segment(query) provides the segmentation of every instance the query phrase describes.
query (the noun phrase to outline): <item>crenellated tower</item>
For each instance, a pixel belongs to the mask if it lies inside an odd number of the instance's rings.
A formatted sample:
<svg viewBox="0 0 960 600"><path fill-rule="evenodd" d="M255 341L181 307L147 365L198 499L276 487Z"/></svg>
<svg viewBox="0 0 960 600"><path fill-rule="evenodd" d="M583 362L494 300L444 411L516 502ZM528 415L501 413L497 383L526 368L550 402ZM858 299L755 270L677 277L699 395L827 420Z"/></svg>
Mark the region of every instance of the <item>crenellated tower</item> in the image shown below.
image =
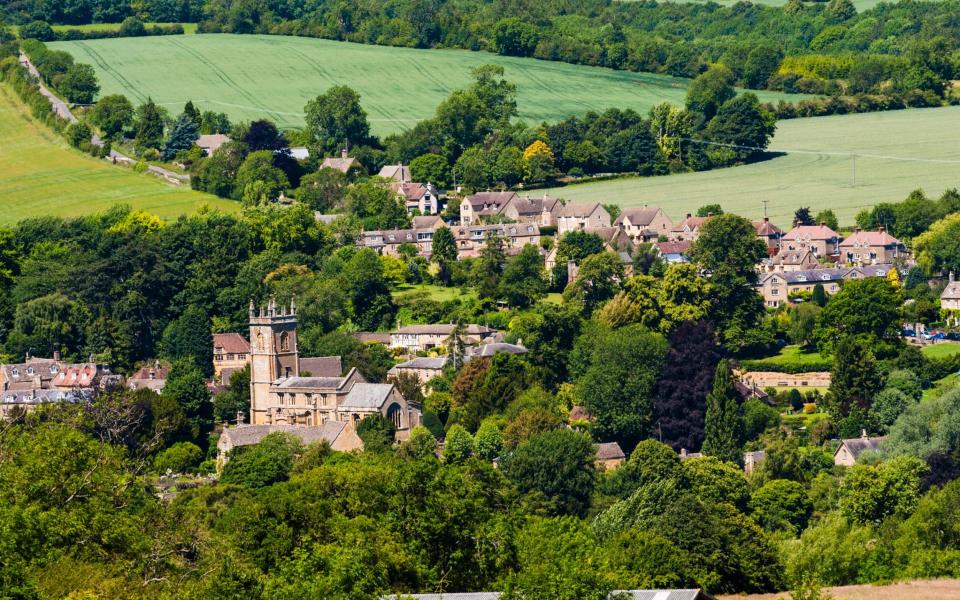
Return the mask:
<svg viewBox="0 0 960 600"><path fill-rule="evenodd" d="M271 298L266 307L256 307L251 300L249 309L251 356L250 386L251 390L251 405L250 424L267 424L271 422L268 409L268 403L271 385L279 379L299 376L299 361L297 335L296 303L292 300L289 307L278 307L275 300Z"/></svg>

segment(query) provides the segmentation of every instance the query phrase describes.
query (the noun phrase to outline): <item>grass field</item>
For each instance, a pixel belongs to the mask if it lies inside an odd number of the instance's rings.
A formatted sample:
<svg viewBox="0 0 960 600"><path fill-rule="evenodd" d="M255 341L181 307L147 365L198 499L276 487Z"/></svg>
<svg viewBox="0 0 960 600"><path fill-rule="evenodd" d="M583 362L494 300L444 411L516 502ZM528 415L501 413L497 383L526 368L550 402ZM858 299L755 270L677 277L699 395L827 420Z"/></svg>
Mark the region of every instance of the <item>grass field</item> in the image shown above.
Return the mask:
<svg viewBox="0 0 960 600"><path fill-rule="evenodd" d="M458 300L476 299L476 293L471 290L465 293L460 288L452 287L446 287L428 284L419 284L417 285L404 285L395 290L393 294L395 297L400 298L413 295L426 294L427 299L439 302L443 302L453 300Z"/></svg>
<svg viewBox="0 0 960 600"><path fill-rule="evenodd" d="M138 209L144 209L165 218L172 218L186 212L192 212L202 204L230 211L238 210L237 203L192 191L187 187L176 187L150 175L142 174L95 159L70 148L54 133L34 120L8 87L0 84L0 208L0 225L14 223L22 218L49 215L74 216L101 211L119 203L129 204Z"/></svg>
<svg viewBox="0 0 960 600"><path fill-rule="evenodd" d="M826 359L818 352L805 352L797 345L786 345L776 355L763 359L766 362L771 364L786 363L793 363L808 364L816 366L823 363Z"/></svg>
<svg viewBox="0 0 960 600"><path fill-rule="evenodd" d="M946 358L960 353L960 343L942 342L922 347L921 352L928 358Z"/></svg>
<svg viewBox="0 0 960 600"><path fill-rule="evenodd" d="M960 107L945 107L779 121L770 149L786 153L765 161L738 167L663 177L618 179L549 190L549 194L576 201L597 201L628 206L648 204L660 206L675 219L708 203L719 203L727 211L755 218L763 216L763 201L767 201L769 218L782 227L789 227L795 208L809 205L814 213L821 209L833 208L842 224L852 224L854 215L861 209L884 201L900 201L915 188L922 188L930 195L939 196L945 189L960 186L960 147L955 134L960 130Z"/></svg>
<svg viewBox="0 0 960 600"><path fill-rule="evenodd" d="M429 116L450 91L468 85L471 68L492 62L504 66L507 78L518 85L518 109L523 118L533 122L559 120L569 115L614 107L635 109L644 113L661 101L683 102L688 80L670 77L457 50L420 50L356 44L318 39L278 36L202 34L198 35L111 39L50 43L50 47L71 52L78 61L94 65L104 94L123 93L138 103L149 97L177 112L188 99L205 109L227 112L233 119L271 118L283 127L302 127L305 103L334 84L346 84L358 90L375 134L385 134L404 129ZM783 94L763 93L764 100L787 97Z"/></svg>
<svg viewBox="0 0 960 600"><path fill-rule="evenodd" d="M823 597L838 600L901 600L907 598L911 600L953 600L960 597L960 579L939 579L937 580L918 580L877 586L869 585L858 585L838 587L823 588ZM724 595L717 596L718 600L790 600L791 596L789 592L767 594L756 594Z"/></svg>

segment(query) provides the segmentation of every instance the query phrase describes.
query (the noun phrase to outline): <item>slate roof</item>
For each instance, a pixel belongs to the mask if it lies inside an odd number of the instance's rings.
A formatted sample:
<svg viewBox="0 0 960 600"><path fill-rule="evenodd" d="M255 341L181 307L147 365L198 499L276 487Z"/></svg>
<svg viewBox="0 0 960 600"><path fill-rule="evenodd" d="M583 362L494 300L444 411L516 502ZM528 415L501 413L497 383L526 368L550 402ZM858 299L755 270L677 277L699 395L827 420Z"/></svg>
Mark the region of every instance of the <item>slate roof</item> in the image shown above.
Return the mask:
<svg viewBox="0 0 960 600"><path fill-rule="evenodd" d="M529 351L526 348L520 345L501 342L494 342L485 344L478 347L472 354L479 357L489 357L501 352L518 355L527 353Z"/></svg>
<svg viewBox="0 0 960 600"><path fill-rule="evenodd" d="M609 442L603 443L595 444L596 456L597 460L610 460L625 459L626 457L623 451L617 442Z"/></svg>
<svg viewBox="0 0 960 600"><path fill-rule="evenodd" d="M829 268L825 269L816 269L773 273L769 274L760 281L762 282L774 277L779 277L784 279L788 284L809 283L839 281L844 279L844 276L852 269L844 268Z"/></svg>
<svg viewBox="0 0 960 600"><path fill-rule="evenodd" d="M454 324L416 324L402 327L396 330L391 332L391 334L441 335L451 335L457 326ZM464 334L469 335L483 335L495 331L485 326L475 324L463 325Z"/></svg>
<svg viewBox="0 0 960 600"><path fill-rule="evenodd" d="M396 369L442 369L448 361L448 357L417 357L398 364L389 370L392 372Z"/></svg>
<svg viewBox="0 0 960 600"><path fill-rule="evenodd" d="M951 279L945 287L940 296L941 298L946 300L951 299L960 299L960 281L956 281L952 280L952 274Z"/></svg>
<svg viewBox="0 0 960 600"><path fill-rule="evenodd" d="M632 226L645 227L650 224L660 211L658 207L642 207L640 208L626 208L622 209L620 214L614 222L614 225L620 226L624 219L628 218Z"/></svg>
<svg viewBox="0 0 960 600"><path fill-rule="evenodd" d="M673 227L672 232L682 232L688 229L691 231L698 229L705 223L712 218L712 216L704 217L697 217L688 215L686 218L678 223Z"/></svg>
<svg viewBox="0 0 960 600"><path fill-rule="evenodd" d="M214 348L222 348L225 353L246 354L250 353L250 343L238 333L218 333L213 335Z"/></svg>
<svg viewBox="0 0 960 600"><path fill-rule="evenodd" d="M34 405L62 401L73 402L77 402L92 399L92 391L88 389L72 389L68 390L50 389L34 389L32 390L12 390L0 391L0 403L5 404L15 404Z"/></svg>
<svg viewBox="0 0 960 600"><path fill-rule="evenodd" d="M593 203L566 203L560 210L558 216L563 217L583 218L587 217L595 211L601 204L595 202Z"/></svg>
<svg viewBox="0 0 960 600"><path fill-rule="evenodd" d="M345 423L333 421L328 421L318 426L270 425L242 425L235 427L226 428L221 432L221 437L225 437L233 448L257 444L265 437L271 433L280 432L290 433L298 437L305 444L321 441L333 443L346 427Z"/></svg>
<svg viewBox="0 0 960 600"><path fill-rule="evenodd" d="M338 378L342 376L342 365L340 356L331 356L327 357L317 357L299 358L299 364L300 372L307 372L313 377L327 377Z"/></svg>
<svg viewBox="0 0 960 600"><path fill-rule="evenodd" d="M412 179L409 167L402 164L395 165L386 165L382 167L377 176L396 180L399 182L410 182Z"/></svg>
<svg viewBox="0 0 960 600"><path fill-rule="evenodd" d="M388 400L391 392L394 388L393 384L361 383L355 383L338 408L343 409L378 410L382 408Z"/></svg>
<svg viewBox="0 0 960 600"><path fill-rule="evenodd" d="M505 205L516 196L516 192L495 192L487 191L470 195L464 198L464 201L475 207L487 205L493 205L499 208Z"/></svg>
<svg viewBox="0 0 960 600"><path fill-rule="evenodd" d="M378 343L388 345L391 341L389 333L371 332L355 332L351 334L357 340L366 343Z"/></svg>
<svg viewBox="0 0 960 600"><path fill-rule="evenodd" d="M341 171L343 173L348 173L354 166L359 164L355 158L351 157L342 156L340 157L332 157L324 158L319 168L330 168Z"/></svg>
<svg viewBox="0 0 960 600"><path fill-rule="evenodd" d="M855 461L864 451L871 450L876 450L886 438L884 437L859 437L861 438L845 439L841 441L841 445L837 449L838 453L840 448L845 446Z"/></svg>
<svg viewBox="0 0 960 600"><path fill-rule="evenodd" d="M791 251L789 250L782 250L769 260L772 265L798 265L803 264L811 253L808 249Z"/></svg>
<svg viewBox="0 0 960 600"><path fill-rule="evenodd" d="M314 377L288 377L279 382L276 387L285 389L294 388L301 388L324 389L334 390L340 388L347 378L342 377Z"/></svg>
<svg viewBox="0 0 960 600"><path fill-rule="evenodd" d="M221 134L205 134L199 136L195 143L195 145L208 151L211 155L224 144L229 142L232 140L227 135Z"/></svg>

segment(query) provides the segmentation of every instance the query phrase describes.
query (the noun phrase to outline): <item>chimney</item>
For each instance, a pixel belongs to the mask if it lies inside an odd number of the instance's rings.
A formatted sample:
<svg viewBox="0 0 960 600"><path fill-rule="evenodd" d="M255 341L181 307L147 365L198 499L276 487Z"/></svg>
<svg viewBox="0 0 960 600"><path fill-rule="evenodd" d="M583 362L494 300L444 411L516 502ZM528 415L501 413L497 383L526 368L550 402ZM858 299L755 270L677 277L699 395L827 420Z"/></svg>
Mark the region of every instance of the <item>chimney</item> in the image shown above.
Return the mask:
<svg viewBox="0 0 960 600"><path fill-rule="evenodd" d="M868 436L866 430L867 429L862 429L861 434L861 438L865 439L869 437Z"/></svg>
<svg viewBox="0 0 960 600"><path fill-rule="evenodd" d="M883 233L886 231L885 226L881 225L878 228L878 232Z"/></svg>
<svg viewBox="0 0 960 600"><path fill-rule="evenodd" d="M950 271L948 278L949 279L949 283L953 283L955 279L954 280L955 276L953 271Z"/></svg>
<svg viewBox="0 0 960 600"><path fill-rule="evenodd" d="M688 219L692 218L692 213L686 213L686 218Z"/></svg>
<svg viewBox="0 0 960 600"><path fill-rule="evenodd" d="M856 233L859 233L861 230L859 226L857 226L854 228L854 232Z"/></svg>
<svg viewBox="0 0 960 600"><path fill-rule="evenodd" d="M53 355L53 360L56 361L60 361L61 359L61 355L59 350L54 350Z"/></svg>
<svg viewBox="0 0 960 600"><path fill-rule="evenodd" d="M769 219L768 217L764 217L763 221L765 222L763 223L769 223Z"/></svg>
<svg viewBox="0 0 960 600"><path fill-rule="evenodd" d="M824 221L820 221L819 224L821 226L826 226L826 222Z"/></svg>
<svg viewBox="0 0 960 600"><path fill-rule="evenodd" d="M237 411L236 416L236 420L238 425L244 424L244 413L241 411Z"/></svg>
<svg viewBox="0 0 960 600"><path fill-rule="evenodd" d="M687 451L685 448L681 448L680 451L679 456L682 458L687 456Z"/></svg>
<svg viewBox="0 0 960 600"><path fill-rule="evenodd" d="M348 150L347 148L343 148L341 151L341 158L345 159L348 158Z"/></svg>
<svg viewBox="0 0 960 600"><path fill-rule="evenodd" d="M712 212L708 212L707 215L708 218L714 216L714 213Z"/></svg>

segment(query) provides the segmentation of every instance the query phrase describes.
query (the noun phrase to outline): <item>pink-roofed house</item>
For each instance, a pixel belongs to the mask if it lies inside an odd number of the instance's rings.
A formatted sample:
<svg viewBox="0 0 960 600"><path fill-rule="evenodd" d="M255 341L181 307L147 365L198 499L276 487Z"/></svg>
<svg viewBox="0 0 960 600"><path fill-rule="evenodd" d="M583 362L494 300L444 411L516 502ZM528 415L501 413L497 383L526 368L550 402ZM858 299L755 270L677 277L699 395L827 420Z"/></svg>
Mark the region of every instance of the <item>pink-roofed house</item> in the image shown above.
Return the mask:
<svg viewBox="0 0 960 600"><path fill-rule="evenodd" d="M810 226L802 225L796 226L782 237L782 249L790 251L809 250L817 257L836 256L839 252L839 245L842 238L839 234L824 224Z"/></svg>
<svg viewBox="0 0 960 600"><path fill-rule="evenodd" d="M884 263L891 263L905 254L906 248L904 244L887 232L883 226L876 231L862 231L858 229L850 236L842 241L839 246L842 260L849 263L863 263L867 264Z"/></svg>

